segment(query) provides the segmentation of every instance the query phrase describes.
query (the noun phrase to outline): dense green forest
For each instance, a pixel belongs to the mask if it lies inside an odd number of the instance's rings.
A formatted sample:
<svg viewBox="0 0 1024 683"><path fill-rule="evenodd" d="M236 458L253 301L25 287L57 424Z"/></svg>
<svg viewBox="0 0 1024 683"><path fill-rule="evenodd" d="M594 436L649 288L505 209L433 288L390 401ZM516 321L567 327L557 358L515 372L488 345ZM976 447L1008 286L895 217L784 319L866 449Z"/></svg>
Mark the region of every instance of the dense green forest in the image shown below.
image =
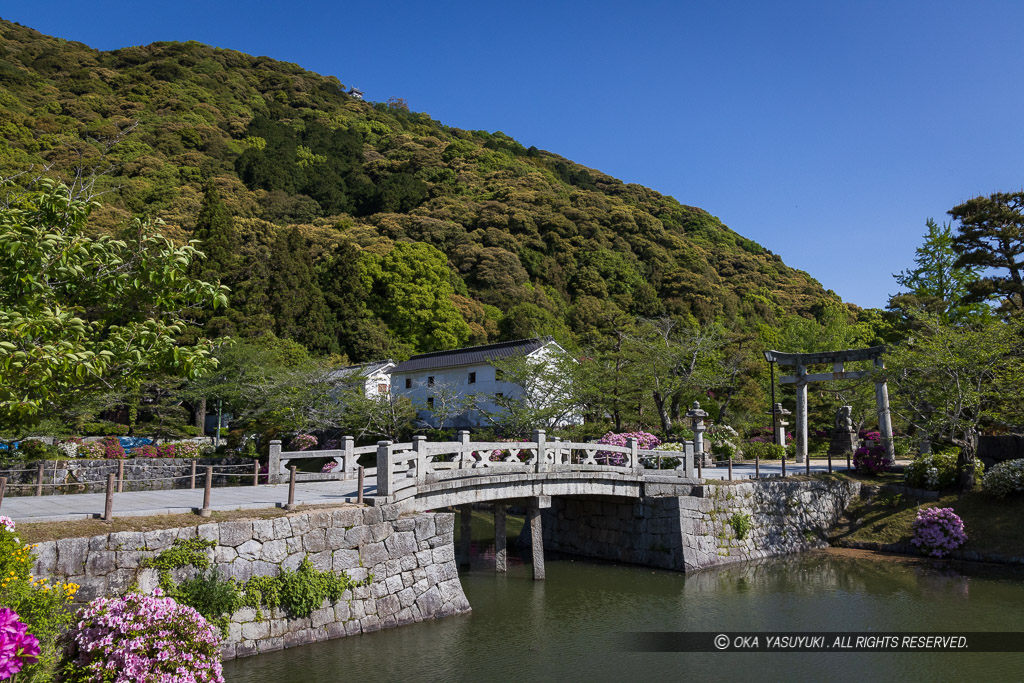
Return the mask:
<svg viewBox="0 0 1024 683"><path fill-rule="evenodd" d="M162 232L180 243L195 238L207 256L197 273L231 288L229 309L200 315L206 335L245 337L268 331L299 342L314 354L341 353L355 361L544 333L581 345L612 336L620 320L669 316L693 326L718 321L733 331L749 331L841 302L805 273L785 266L780 257L734 232L705 211L518 142L502 133L451 129L397 100L370 104L348 94L338 78L307 72L299 66L195 43L162 43L103 52L0 20L0 175L31 179L43 168L69 182L80 172L103 204L91 214L91 230L112 233L138 216L165 220Z"/></svg>

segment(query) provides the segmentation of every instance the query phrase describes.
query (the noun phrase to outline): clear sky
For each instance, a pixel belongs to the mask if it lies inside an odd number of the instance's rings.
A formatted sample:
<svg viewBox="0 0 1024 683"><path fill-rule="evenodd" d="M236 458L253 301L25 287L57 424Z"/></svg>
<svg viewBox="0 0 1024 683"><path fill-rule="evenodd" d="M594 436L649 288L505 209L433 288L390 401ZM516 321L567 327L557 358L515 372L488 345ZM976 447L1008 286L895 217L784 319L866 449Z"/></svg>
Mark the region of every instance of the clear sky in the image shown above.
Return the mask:
<svg viewBox="0 0 1024 683"><path fill-rule="evenodd" d="M393 95L450 126L506 132L524 144L546 149L629 182L639 183L711 212L736 231L761 243L852 303L882 307L896 288L892 274L910 266L929 216L941 222L950 207L975 195L1021 189L1024 158L1023 3L974 1L796 2L656 2L460 1L400 2L185 0L169 2L3 0L0 17L104 50L162 40L192 40L296 63L363 89L368 100L384 101Z"/></svg>

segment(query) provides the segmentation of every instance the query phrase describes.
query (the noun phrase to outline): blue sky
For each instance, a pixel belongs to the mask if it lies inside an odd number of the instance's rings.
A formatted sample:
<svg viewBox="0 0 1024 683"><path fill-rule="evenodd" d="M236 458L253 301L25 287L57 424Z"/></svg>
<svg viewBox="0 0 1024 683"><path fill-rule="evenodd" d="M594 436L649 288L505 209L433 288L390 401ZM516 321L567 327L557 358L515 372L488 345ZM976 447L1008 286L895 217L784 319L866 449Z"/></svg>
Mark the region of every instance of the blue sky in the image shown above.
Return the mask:
<svg viewBox="0 0 1024 683"><path fill-rule="evenodd" d="M162 40L192 40L292 62L361 88L371 100L405 97L411 107L457 128L501 130L519 140L705 209L859 306L883 306L896 287L892 274L910 266L929 216L941 222L950 207L975 195L1021 189L1024 140L1022 88L1024 3L1014 2L643 2L365 2L178 1L171 3L4 1L0 17L104 50Z"/></svg>

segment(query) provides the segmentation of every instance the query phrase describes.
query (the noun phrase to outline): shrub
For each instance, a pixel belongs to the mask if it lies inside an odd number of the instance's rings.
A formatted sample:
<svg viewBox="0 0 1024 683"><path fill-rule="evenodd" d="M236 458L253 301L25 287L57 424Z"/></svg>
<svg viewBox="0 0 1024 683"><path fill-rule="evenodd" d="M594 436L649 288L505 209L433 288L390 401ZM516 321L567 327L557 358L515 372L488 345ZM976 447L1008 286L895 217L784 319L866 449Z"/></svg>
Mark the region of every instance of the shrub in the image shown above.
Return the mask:
<svg viewBox="0 0 1024 683"><path fill-rule="evenodd" d="M321 473L329 473L335 469L338 465L337 461L331 460L323 465L321 469Z"/></svg>
<svg viewBox="0 0 1024 683"><path fill-rule="evenodd" d="M79 449L79 456L83 458L94 459L102 459L106 457L106 447L100 442L90 442L82 445Z"/></svg>
<svg viewBox="0 0 1024 683"><path fill-rule="evenodd" d="M318 445L318 441L315 436L308 434L296 434L291 440L289 444L289 449L293 451L303 451L308 450Z"/></svg>
<svg viewBox="0 0 1024 683"><path fill-rule="evenodd" d="M158 447L152 444L148 444L131 449L130 453L133 456L154 458L159 456L159 451Z"/></svg>
<svg viewBox="0 0 1024 683"><path fill-rule="evenodd" d="M103 457L110 459L123 458L128 457L119 439L114 436L107 436L102 439L101 443L103 447L104 451Z"/></svg>
<svg viewBox="0 0 1024 683"><path fill-rule="evenodd" d="M109 681L114 671L117 681L173 680L183 683L223 681L220 659L220 637L216 629L193 608L180 604L157 589L151 597L135 593L119 598L98 597L78 612L79 624L71 636L76 652L65 670L66 680L77 682Z"/></svg>
<svg viewBox="0 0 1024 683"><path fill-rule="evenodd" d="M14 615L13 619L25 626L23 633L30 634L38 647L26 658L17 657L11 649L12 641L3 642L4 635L15 637L9 629L20 630L9 615L0 618L0 622L8 620L7 629L0 624L0 679L4 678L3 671L15 667L23 670L20 675L29 681L51 680L60 657L59 639L73 618L68 604L78 589L77 584L56 582L52 584L48 578L35 578L29 573L36 560L30 545L23 545L15 532L15 525L11 518L0 516L0 602Z"/></svg>
<svg viewBox="0 0 1024 683"><path fill-rule="evenodd" d="M638 432L620 433L608 432L602 436L598 443L603 444L621 446L627 446L630 439L635 439L638 443L638 448L642 450L652 449L660 444L661 440L655 435L645 432ZM597 456L599 462L608 465L621 466L626 464L626 455L623 453L607 451L598 451Z"/></svg>
<svg viewBox="0 0 1024 683"><path fill-rule="evenodd" d="M19 615L9 608L0 608L0 679L7 679L15 676L26 666L36 662L40 653L39 642L35 636L27 632L28 625L21 621Z"/></svg>
<svg viewBox="0 0 1024 683"><path fill-rule="evenodd" d="M860 472L875 475L887 471L891 464L886 452L885 446L880 444L869 447L861 447L855 450L854 454L853 463L856 470Z"/></svg>
<svg viewBox="0 0 1024 683"><path fill-rule="evenodd" d="M994 466L988 473L984 474L982 481L982 488L984 492L997 497L1005 497L1009 495L1024 493L1024 459L1016 459L1002 462Z"/></svg>
<svg viewBox="0 0 1024 683"><path fill-rule="evenodd" d="M929 555L935 557L944 557L947 552L959 548L967 539L962 520L957 516L952 508L927 508L919 511L913 523L914 536L910 542Z"/></svg>
<svg viewBox="0 0 1024 683"><path fill-rule="evenodd" d="M735 457L737 450L736 446L732 442L723 440L721 441L717 441L712 444L711 451L717 460L730 460Z"/></svg>
<svg viewBox="0 0 1024 683"><path fill-rule="evenodd" d="M747 442L744 446L744 459L752 459L756 457L762 460L780 460L786 451L784 447L778 444L762 442Z"/></svg>
<svg viewBox="0 0 1024 683"><path fill-rule="evenodd" d="M46 444L42 441L37 439L27 439L18 443L17 448L17 455L26 460L41 460L58 457L61 453L56 447Z"/></svg>
<svg viewBox="0 0 1024 683"><path fill-rule="evenodd" d="M168 458L196 458L200 456L201 452L201 447L199 443L194 441L183 441L163 444L159 446L159 457Z"/></svg>
<svg viewBox="0 0 1024 683"><path fill-rule="evenodd" d="M685 450L685 443L681 442L668 442L657 445L653 450L669 453L683 453ZM660 459L660 468L665 470L674 469L680 466L683 458L671 456L665 456ZM657 456L646 456L640 461L644 468L651 469L659 469L659 461Z"/></svg>
<svg viewBox="0 0 1024 683"><path fill-rule="evenodd" d="M82 424L81 433L85 436L107 436L126 435L130 428L126 425L110 422L94 422Z"/></svg>
<svg viewBox="0 0 1024 683"><path fill-rule="evenodd" d="M67 458L74 458L78 456L80 450L84 444L81 439L75 438L64 440L57 445L58 449L63 456Z"/></svg>

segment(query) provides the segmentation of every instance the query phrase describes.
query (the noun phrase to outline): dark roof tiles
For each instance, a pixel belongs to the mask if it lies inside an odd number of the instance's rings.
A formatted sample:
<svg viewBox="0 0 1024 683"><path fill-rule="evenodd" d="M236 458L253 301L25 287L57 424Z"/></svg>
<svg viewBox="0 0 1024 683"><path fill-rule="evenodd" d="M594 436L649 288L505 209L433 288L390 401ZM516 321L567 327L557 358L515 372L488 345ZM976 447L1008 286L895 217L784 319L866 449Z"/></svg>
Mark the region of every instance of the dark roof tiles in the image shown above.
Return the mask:
<svg viewBox="0 0 1024 683"><path fill-rule="evenodd" d="M399 364L393 369L392 373L412 372L431 369L481 364L494 360L532 353L552 341L550 337L518 340L452 350L435 352L417 355Z"/></svg>

